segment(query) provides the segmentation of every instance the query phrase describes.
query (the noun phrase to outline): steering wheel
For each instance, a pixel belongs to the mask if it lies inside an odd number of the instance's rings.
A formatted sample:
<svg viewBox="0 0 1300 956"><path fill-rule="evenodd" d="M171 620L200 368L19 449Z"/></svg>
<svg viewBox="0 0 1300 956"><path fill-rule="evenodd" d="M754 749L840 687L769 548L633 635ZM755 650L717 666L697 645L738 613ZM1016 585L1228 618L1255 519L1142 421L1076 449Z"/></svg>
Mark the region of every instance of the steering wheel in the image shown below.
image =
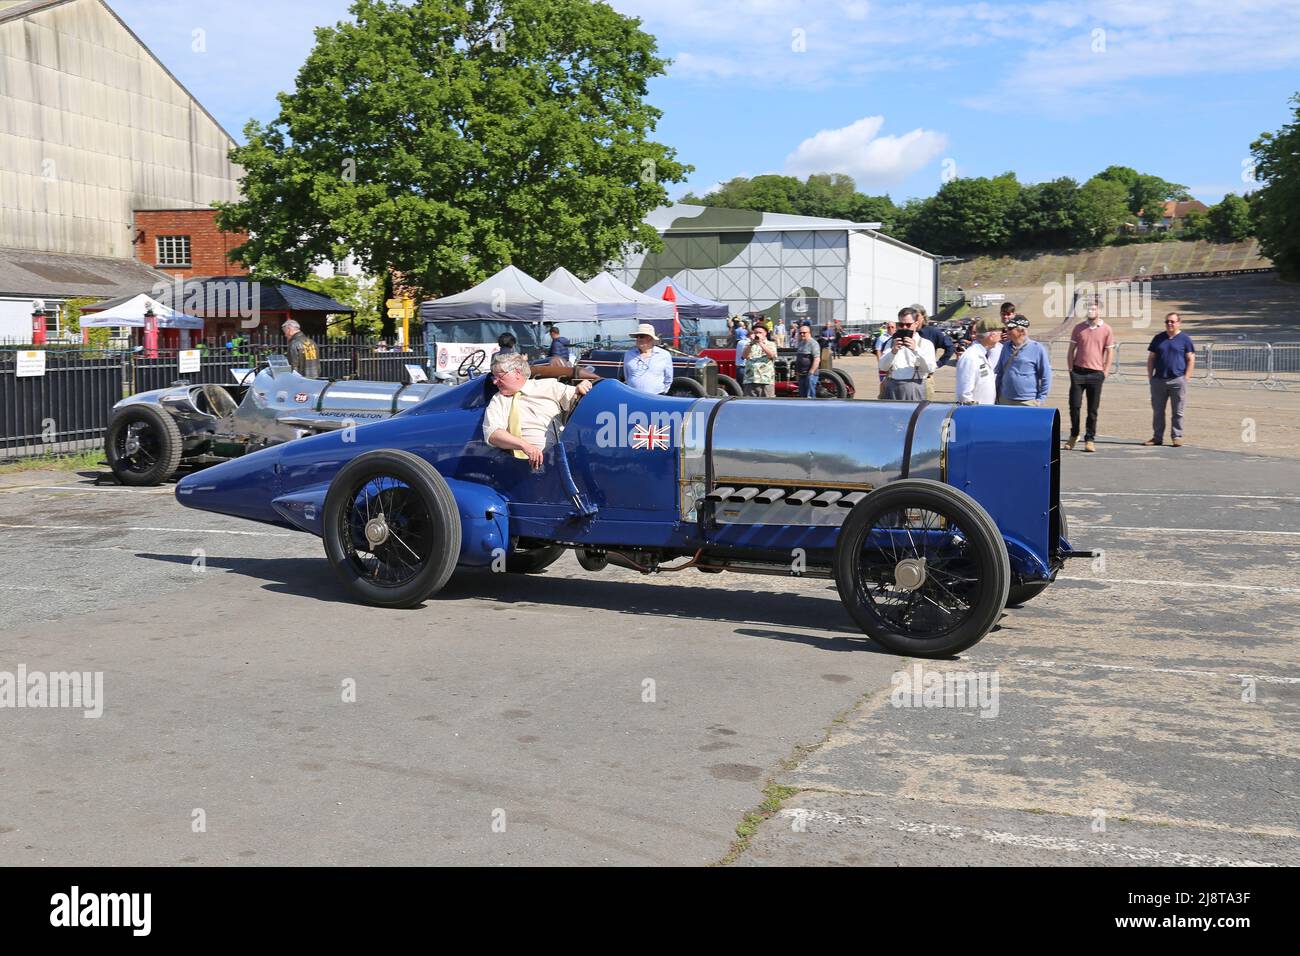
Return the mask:
<svg viewBox="0 0 1300 956"><path fill-rule="evenodd" d="M457 378L470 378L477 374L487 359L487 352L482 349L478 349L463 358L457 369Z"/></svg>

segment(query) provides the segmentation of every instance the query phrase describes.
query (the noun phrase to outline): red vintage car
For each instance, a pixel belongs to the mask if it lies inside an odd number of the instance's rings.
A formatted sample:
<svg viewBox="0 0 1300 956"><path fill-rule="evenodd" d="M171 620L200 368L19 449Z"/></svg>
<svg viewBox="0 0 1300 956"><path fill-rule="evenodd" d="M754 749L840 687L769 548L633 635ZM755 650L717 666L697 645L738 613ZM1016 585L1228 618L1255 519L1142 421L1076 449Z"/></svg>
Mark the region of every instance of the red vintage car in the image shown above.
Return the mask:
<svg viewBox="0 0 1300 956"><path fill-rule="evenodd" d="M735 347L702 349L699 353L700 357L711 359L718 364L719 372L718 380L720 391L724 390L733 395L741 395L740 377L737 373ZM817 398L850 399L855 397L857 387L848 373L838 369L824 367L818 371ZM775 392L778 397L796 397L798 392L797 376L794 370L794 348L778 349L778 357L775 363Z"/></svg>

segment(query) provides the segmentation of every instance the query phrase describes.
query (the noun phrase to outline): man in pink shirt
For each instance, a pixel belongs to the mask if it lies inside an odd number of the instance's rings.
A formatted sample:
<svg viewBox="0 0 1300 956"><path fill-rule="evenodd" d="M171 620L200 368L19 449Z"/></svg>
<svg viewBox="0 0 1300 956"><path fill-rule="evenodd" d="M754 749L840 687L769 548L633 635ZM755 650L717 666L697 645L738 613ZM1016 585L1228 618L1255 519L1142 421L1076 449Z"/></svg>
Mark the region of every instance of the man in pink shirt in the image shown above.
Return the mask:
<svg viewBox="0 0 1300 956"><path fill-rule="evenodd" d="M1086 321L1080 323L1073 329L1067 358L1071 383L1069 394L1070 435L1064 447L1071 450L1076 446L1080 433L1080 414L1085 394L1088 406L1084 436L1084 452L1095 452L1096 428L1102 388L1106 375L1110 372L1115 351L1115 340L1112 328L1101 319L1099 306L1095 303L1088 306Z"/></svg>

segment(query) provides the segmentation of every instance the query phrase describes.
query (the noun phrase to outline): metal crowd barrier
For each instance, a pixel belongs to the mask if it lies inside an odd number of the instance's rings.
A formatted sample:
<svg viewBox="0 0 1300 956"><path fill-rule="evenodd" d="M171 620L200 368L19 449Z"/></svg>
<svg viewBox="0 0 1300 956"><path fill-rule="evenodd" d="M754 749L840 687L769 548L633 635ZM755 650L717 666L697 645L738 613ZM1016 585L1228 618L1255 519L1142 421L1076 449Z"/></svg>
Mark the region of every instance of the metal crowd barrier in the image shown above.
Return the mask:
<svg viewBox="0 0 1300 956"><path fill-rule="evenodd" d="M1268 343L1231 342L1214 342L1207 347L1207 368L1206 383L1219 385L1238 384L1253 387L1269 387L1272 367L1272 349Z"/></svg>
<svg viewBox="0 0 1300 956"><path fill-rule="evenodd" d="M1270 350L1271 360L1270 374L1266 384L1275 389L1287 389L1293 387L1300 387L1300 343L1273 343Z"/></svg>

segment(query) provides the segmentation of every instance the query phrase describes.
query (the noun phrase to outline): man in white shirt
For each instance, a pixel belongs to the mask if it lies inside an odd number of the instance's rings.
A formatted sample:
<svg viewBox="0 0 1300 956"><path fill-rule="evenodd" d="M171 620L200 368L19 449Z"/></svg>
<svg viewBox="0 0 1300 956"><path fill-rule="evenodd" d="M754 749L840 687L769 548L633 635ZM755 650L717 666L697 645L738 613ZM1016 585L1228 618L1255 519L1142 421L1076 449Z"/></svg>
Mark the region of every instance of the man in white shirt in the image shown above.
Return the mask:
<svg viewBox="0 0 1300 956"><path fill-rule="evenodd" d="M492 446L512 452L515 458L528 460L533 469L541 468L545 450L558 441L562 413L571 412L575 405L592 387L592 381L582 381L576 386L566 385L554 379L532 379L530 367L525 356L517 353L500 352L493 356L491 366L492 378L499 392L488 402L482 430L485 441Z"/></svg>
<svg viewBox="0 0 1300 956"><path fill-rule="evenodd" d="M956 397L959 404L995 404L997 396L996 371L990 359L990 350L996 348L1001 336L1001 324L991 319L984 319L975 325L972 343L966 350L956 364Z"/></svg>
<svg viewBox="0 0 1300 956"><path fill-rule="evenodd" d="M886 375L884 397L888 400L913 401L925 401L925 379L938 367L934 344L916 334L916 312L911 307L900 310L896 330L887 349L881 355L879 369Z"/></svg>

